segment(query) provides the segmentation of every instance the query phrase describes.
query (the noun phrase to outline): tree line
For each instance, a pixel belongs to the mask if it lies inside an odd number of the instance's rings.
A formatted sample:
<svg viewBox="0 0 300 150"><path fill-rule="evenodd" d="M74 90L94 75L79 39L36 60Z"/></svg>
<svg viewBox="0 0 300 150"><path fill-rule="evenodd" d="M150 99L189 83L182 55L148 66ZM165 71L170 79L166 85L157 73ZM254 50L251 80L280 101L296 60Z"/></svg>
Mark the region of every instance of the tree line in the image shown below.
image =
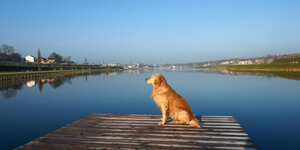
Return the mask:
<svg viewBox="0 0 300 150"><path fill-rule="evenodd" d="M13 47L6 44L2 44L0 48L0 61L10 61L21 62L23 60L20 53L15 52L15 49Z"/></svg>
<svg viewBox="0 0 300 150"><path fill-rule="evenodd" d="M16 52L15 51L14 47L6 44L2 44L0 48L0 61L9 61L20 62L25 61L25 60L20 53ZM71 61L71 56L64 57L59 54L55 52L54 52L49 55L48 59L52 59L57 63L61 63L65 62L70 63L75 63ZM40 64L42 60L40 49L38 49L38 54L37 63Z"/></svg>

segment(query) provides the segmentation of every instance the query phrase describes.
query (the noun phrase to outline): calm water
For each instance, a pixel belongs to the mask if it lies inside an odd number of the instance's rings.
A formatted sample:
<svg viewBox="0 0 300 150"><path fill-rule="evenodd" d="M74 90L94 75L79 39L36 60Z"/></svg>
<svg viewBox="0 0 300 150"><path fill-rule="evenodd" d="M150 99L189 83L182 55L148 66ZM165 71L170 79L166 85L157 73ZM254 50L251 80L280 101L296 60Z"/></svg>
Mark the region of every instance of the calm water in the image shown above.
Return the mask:
<svg viewBox="0 0 300 150"><path fill-rule="evenodd" d="M24 144L92 113L111 113L160 114L160 111L150 97L152 88L150 85L146 84L145 79L155 73L162 73L170 85L187 100L195 114L200 115L231 115L235 116L257 145L262 149L300 149L300 108L300 81L284 79L270 75L232 75L216 71L204 70L161 70L157 71L137 71L75 77L71 77L67 79L45 80L39 83L37 81L33 82L16 83L10 87L4 87L7 85L2 85L0 99L0 117L1 121L0 126L0 149L12 149Z"/></svg>

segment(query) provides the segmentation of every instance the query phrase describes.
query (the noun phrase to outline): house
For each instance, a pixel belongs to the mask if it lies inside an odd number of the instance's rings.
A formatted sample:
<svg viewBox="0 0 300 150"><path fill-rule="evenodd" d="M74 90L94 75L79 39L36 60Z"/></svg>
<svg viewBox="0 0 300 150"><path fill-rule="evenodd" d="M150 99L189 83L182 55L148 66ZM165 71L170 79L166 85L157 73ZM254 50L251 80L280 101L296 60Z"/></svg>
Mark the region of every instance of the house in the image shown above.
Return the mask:
<svg viewBox="0 0 300 150"><path fill-rule="evenodd" d="M34 80L33 81L29 81L25 84L29 87L33 87L35 85L35 81Z"/></svg>
<svg viewBox="0 0 300 150"><path fill-rule="evenodd" d="M225 61L220 64L224 65L229 65L231 63L229 61Z"/></svg>
<svg viewBox="0 0 300 150"><path fill-rule="evenodd" d="M41 61L42 64L50 64L55 62L55 60L50 58L42 58Z"/></svg>
<svg viewBox="0 0 300 150"><path fill-rule="evenodd" d="M268 64L272 63L274 60L275 59L267 59L266 62Z"/></svg>
<svg viewBox="0 0 300 150"><path fill-rule="evenodd" d="M46 59L45 63L48 64L55 63L55 59L51 58L46 58Z"/></svg>
<svg viewBox="0 0 300 150"><path fill-rule="evenodd" d="M25 58L26 61L29 62L35 62L36 59L34 59L36 58L30 55L27 55Z"/></svg>
<svg viewBox="0 0 300 150"><path fill-rule="evenodd" d="M210 65L210 63L206 63L208 64L204 64L203 67L211 66Z"/></svg>
<svg viewBox="0 0 300 150"><path fill-rule="evenodd" d="M262 64L263 62L263 60L261 59L256 59L255 62L257 64Z"/></svg>
<svg viewBox="0 0 300 150"><path fill-rule="evenodd" d="M238 64L241 65L246 65L253 64L251 60L246 60L244 61L239 61Z"/></svg>

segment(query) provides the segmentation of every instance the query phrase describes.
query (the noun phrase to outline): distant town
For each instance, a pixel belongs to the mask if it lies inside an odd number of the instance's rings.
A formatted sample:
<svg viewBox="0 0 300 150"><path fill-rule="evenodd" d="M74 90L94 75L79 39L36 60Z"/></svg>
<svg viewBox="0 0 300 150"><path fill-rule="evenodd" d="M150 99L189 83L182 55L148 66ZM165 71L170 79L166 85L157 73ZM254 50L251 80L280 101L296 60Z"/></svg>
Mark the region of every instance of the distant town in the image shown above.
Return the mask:
<svg viewBox="0 0 300 150"><path fill-rule="evenodd" d="M85 58L84 66L85 65L97 65L114 67L115 66L121 66L125 69L178 69L191 68L208 67L206 68L218 66L236 65L240 65L261 64L268 64L274 61L275 60L280 58L286 55L268 55L264 57L250 58L244 59L246 58L239 58L236 56L231 59L222 60L208 61L193 63L172 64L148 64L138 63L130 64L110 63L106 64L103 60L101 64L89 64ZM44 64L51 64L56 63L55 59L55 55L54 57L46 58L41 58L41 63ZM24 61L32 63L36 63L38 59L31 55L27 55L24 60ZM73 63L75 62L67 60L69 61L64 61L60 63L66 64L71 63L75 64Z"/></svg>
<svg viewBox="0 0 300 150"><path fill-rule="evenodd" d="M284 56L289 56L287 55L269 55L261 57L249 58L239 58L237 55L230 59L217 60L213 61L208 61L189 63L167 64L151 64L135 63L131 64L109 63L105 63L103 59L101 64L97 64L89 63L86 57L84 63L80 64L75 62L71 60L71 56L64 57L59 54L55 52L51 53L47 58L41 56L41 52L39 48L37 51L37 58L33 56L34 54L27 55L23 58L18 52L15 52L15 49L11 46L4 44L0 48L0 66L10 66L14 65L18 66L23 65L35 65L33 64L44 66L49 66L48 68L59 65L61 66L61 70L64 69L62 66L86 66L109 67L119 67L125 69L131 70L142 69L174 69L197 68L212 68L217 66L240 65L263 64L268 64ZM73 67L68 67L71 68L73 71ZM298 63L297 61L293 63Z"/></svg>
<svg viewBox="0 0 300 150"><path fill-rule="evenodd" d="M263 57L249 58L240 58L236 56L235 56L231 59L227 59L211 61L207 61L191 63L170 64L146 64L138 63L130 65L124 65L125 68L132 69L141 69L139 68L148 69L176 69L195 68L212 68L218 66L238 65L242 65L261 64L268 64L284 56L288 56L286 55L268 55Z"/></svg>

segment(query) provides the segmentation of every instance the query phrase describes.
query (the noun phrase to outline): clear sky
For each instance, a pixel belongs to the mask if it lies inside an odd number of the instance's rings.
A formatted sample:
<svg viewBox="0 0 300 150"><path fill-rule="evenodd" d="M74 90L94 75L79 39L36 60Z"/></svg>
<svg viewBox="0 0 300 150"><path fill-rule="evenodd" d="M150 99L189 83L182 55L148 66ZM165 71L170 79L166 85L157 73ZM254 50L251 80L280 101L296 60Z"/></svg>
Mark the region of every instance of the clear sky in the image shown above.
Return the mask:
<svg viewBox="0 0 300 150"><path fill-rule="evenodd" d="M126 64L138 62L148 64L197 62L202 61L232 58L236 56L243 58L261 56L273 54L300 53L300 0L205 0L129 0L58 0L0 0L0 44L7 44L12 46L24 56L29 55L37 56L37 49L40 48L43 57L48 57L51 52L56 52L64 56L71 56L75 62L83 62L86 56L89 63L99 63L103 60L107 63L119 63Z"/></svg>

